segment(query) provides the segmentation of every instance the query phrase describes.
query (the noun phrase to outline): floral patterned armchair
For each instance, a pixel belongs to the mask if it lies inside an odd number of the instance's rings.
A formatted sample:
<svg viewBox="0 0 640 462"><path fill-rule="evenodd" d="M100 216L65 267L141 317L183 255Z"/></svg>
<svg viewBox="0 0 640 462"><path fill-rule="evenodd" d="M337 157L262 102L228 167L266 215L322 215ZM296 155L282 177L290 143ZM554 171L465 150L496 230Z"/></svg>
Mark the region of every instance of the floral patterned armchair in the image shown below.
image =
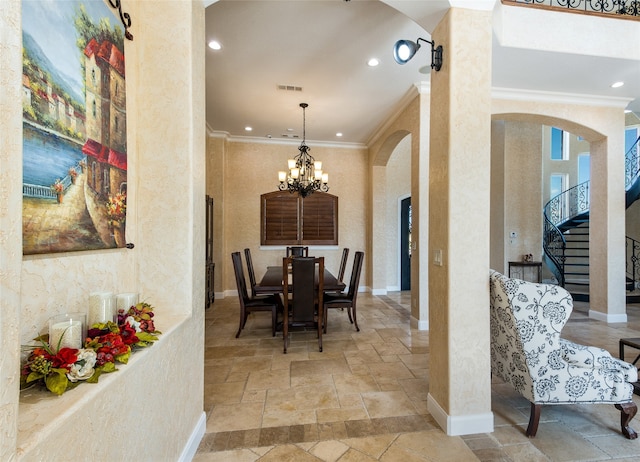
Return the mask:
<svg viewBox="0 0 640 462"><path fill-rule="evenodd" d="M636 404L632 401L633 387L630 382L638 381L638 371L633 365L614 358L604 349L576 344L560 337L560 331L568 320L573 308L572 296L562 287L549 284L537 284L507 277L491 269L490 276L490 291L491 365L492 373L498 376L531 402L531 413L526 435L533 438L537 431L542 404L593 403L610 403L621 411L621 431L628 439L635 439L638 434L628 425L638 410Z"/></svg>

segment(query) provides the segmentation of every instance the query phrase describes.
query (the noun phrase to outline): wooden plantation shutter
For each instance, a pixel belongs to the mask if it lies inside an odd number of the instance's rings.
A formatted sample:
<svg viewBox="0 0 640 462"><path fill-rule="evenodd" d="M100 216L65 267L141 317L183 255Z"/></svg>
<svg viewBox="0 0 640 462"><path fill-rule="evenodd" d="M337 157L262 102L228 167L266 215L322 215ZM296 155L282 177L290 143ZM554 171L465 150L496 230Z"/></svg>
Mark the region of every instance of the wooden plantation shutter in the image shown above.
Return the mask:
<svg viewBox="0 0 640 462"><path fill-rule="evenodd" d="M297 243L299 233L298 229L299 215L299 208L297 195L293 195L286 191L279 191L261 195L261 245L286 245L292 243Z"/></svg>
<svg viewBox="0 0 640 462"><path fill-rule="evenodd" d="M261 195L261 245L338 245L338 197L326 193L316 192L303 199L298 194L292 194L287 191L277 191Z"/></svg>
<svg viewBox="0 0 640 462"><path fill-rule="evenodd" d="M301 200L302 212L302 240L301 244L310 245L324 245L328 243L337 245L337 197L328 194L314 193Z"/></svg>

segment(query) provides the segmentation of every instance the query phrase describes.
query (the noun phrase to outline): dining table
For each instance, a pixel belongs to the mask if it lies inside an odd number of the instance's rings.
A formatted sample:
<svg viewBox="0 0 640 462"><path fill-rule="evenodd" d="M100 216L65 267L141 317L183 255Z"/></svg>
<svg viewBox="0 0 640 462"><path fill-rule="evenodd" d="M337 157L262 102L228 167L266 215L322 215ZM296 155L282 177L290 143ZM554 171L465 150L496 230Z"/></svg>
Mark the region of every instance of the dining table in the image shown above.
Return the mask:
<svg viewBox="0 0 640 462"><path fill-rule="evenodd" d="M283 293L283 270L282 266L268 266L264 275L260 281L255 287L256 294L262 294L260 295ZM343 291L346 286L344 282L338 280L326 267L324 270L324 292L334 292Z"/></svg>

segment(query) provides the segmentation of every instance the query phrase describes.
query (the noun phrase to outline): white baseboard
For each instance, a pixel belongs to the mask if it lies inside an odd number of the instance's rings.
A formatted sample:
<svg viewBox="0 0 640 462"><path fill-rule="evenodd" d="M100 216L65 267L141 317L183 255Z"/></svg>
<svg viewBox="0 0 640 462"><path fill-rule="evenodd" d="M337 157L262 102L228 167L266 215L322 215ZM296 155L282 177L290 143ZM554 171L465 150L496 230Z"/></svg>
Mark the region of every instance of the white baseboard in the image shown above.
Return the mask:
<svg viewBox="0 0 640 462"><path fill-rule="evenodd" d="M387 290L385 289L372 289L371 291L372 295L387 295Z"/></svg>
<svg viewBox="0 0 640 462"><path fill-rule="evenodd" d="M428 331L429 329L429 323L428 319L426 320L419 320L412 316L411 315L410 321L412 329L413 328L415 328L420 331Z"/></svg>
<svg viewBox="0 0 640 462"><path fill-rule="evenodd" d="M600 312L595 310L589 310L589 317L594 319L608 323L627 323L627 314L619 314L613 315L605 313Z"/></svg>
<svg viewBox="0 0 640 462"><path fill-rule="evenodd" d="M441 428L445 431L448 436L455 436L482 433L490 433L494 431L494 420L492 412L477 414L458 416L449 416L433 397L429 392L428 397L428 410Z"/></svg>
<svg viewBox="0 0 640 462"><path fill-rule="evenodd" d="M206 429L206 415L203 411L187 442L178 460L180 462L190 462L194 457L197 451L197 449L205 433Z"/></svg>

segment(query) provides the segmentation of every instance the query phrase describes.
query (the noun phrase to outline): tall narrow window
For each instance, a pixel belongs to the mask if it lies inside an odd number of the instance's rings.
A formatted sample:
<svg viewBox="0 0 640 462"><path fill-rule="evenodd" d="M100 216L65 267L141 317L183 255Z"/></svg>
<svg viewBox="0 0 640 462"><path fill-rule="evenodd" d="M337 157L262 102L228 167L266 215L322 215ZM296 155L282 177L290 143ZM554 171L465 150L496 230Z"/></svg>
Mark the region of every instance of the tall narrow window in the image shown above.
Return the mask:
<svg viewBox="0 0 640 462"><path fill-rule="evenodd" d="M550 177L550 198L552 199L560 194L565 191L566 187L566 175L562 174L552 174Z"/></svg>
<svg viewBox="0 0 640 462"><path fill-rule="evenodd" d="M580 184L590 180L590 153L578 154L578 184Z"/></svg>
<svg viewBox="0 0 640 462"><path fill-rule="evenodd" d="M551 127L551 160L569 160L569 133L555 127Z"/></svg>

